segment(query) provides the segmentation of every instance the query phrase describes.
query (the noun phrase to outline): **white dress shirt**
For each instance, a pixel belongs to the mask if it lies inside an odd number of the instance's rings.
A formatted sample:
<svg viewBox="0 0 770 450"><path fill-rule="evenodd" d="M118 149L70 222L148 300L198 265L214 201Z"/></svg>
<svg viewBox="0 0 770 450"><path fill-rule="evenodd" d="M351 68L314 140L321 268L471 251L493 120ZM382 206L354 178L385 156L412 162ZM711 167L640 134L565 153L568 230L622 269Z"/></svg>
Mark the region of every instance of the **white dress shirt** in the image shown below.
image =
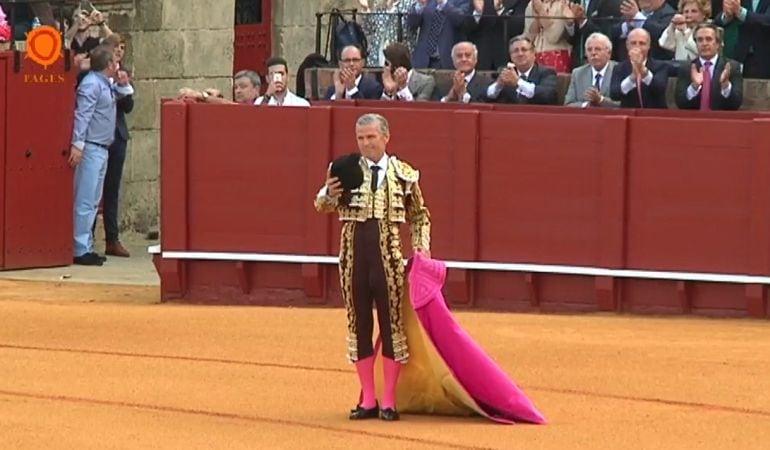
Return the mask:
<svg viewBox="0 0 770 450"><path fill-rule="evenodd" d="M640 10L634 17L630 22L626 22L622 23L621 28L621 33L620 38L624 40L633 28L642 28L644 25L648 16L653 14L654 11L645 12ZM633 25L629 24L633 21Z"/></svg>
<svg viewBox="0 0 770 450"><path fill-rule="evenodd" d="M533 82L524 80L523 77L528 79L534 66L533 64L526 72L519 73L519 78L516 90L518 94L527 98L532 98L534 95L536 86ZM489 98L496 99L504 87L496 81L489 86L487 90L487 95Z"/></svg>
<svg viewBox="0 0 770 450"><path fill-rule="evenodd" d="M370 171L372 167L376 165L381 169L377 173L378 177L377 184L378 188L381 186L385 178L386 173L388 164L389 157L387 153L384 153L380 160L375 163L367 158L365 160Z"/></svg>
<svg viewBox="0 0 770 450"><path fill-rule="evenodd" d="M267 105L274 106L290 106L309 107L310 103L305 99L300 97L288 90L286 90L284 98L280 104L275 96L271 96L268 101ZM261 105L264 101L264 96L261 96L255 100L254 105Z"/></svg>
<svg viewBox="0 0 770 450"><path fill-rule="evenodd" d="M601 76L600 81L600 86L605 83L606 73L610 63L607 63L602 69L598 71L592 66L591 69L592 74L591 81L591 86L595 88L595 82L597 74ZM591 102L585 101L580 106L584 108L589 106Z"/></svg>
<svg viewBox="0 0 770 450"><path fill-rule="evenodd" d="M636 87L637 82L632 71L621 83L621 90L624 95L627 94ZM649 86L653 79L654 75L652 71L647 67L647 75L641 79L642 83ZM647 61L645 60L643 64L645 67Z"/></svg>
<svg viewBox="0 0 770 450"><path fill-rule="evenodd" d="M393 97L389 96L383 90L382 99L385 100L390 100L399 99L403 101L414 101L413 95L408 86L413 74L414 70L410 69L407 75L407 81L406 86L402 89L396 92Z"/></svg>

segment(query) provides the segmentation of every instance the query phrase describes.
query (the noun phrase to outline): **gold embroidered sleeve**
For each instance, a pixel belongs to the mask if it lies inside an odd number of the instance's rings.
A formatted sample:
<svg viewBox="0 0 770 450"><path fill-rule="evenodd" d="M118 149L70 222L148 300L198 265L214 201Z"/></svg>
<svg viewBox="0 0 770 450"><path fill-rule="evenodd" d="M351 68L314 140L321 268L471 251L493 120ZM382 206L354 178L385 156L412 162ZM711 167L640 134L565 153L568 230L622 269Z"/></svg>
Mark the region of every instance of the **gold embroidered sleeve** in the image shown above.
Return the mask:
<svg viewBox="0 0 770 450"><path fill-rule="evenodd" d="M416 249L430 250L431 236L430 238L431 228L430 213L425 203L419 184L415 182L411 187L411 193L410 200L407 204L406 217L407 221L409 222L413 248Z"/></svg>
<svg viewBox="0 0 770 450"><path fill-rule="evenodd" d="M325 186L319 192L315 198L314 205L317 211L323 213L331 213L336 211L338 206L338 197L330 197L326 195Z"/></svg>

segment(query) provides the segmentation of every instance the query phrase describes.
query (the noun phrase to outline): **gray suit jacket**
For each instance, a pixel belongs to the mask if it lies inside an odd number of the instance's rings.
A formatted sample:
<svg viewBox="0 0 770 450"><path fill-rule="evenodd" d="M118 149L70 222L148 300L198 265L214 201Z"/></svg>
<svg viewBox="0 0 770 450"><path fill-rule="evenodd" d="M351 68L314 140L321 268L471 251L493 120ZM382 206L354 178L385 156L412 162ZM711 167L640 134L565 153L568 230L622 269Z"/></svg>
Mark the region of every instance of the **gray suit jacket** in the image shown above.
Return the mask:
<svg viewBox="0 0 770 450"><path fill-rule="evenodd" d="M427 101L431 100L435 86L435 79L430 75L423 74L415 70L414 70L408 84L408 87L412 94L415 101Z"/></svg>
<svg viewBox="0 0 770 450"><path fill-rule="evenodd" d="M573 70L568 91L565 97L564 103L566 106L581 107L585 101L584 98L584 92L591 87L594 83L592 71L590 64L586 64ZM613 71L616 65L615 61L609 61L608 67L601 81L600 92L605 98L601 105L603 107L619 107L621 102L611 100L610 95L610 88Z"/></svg>

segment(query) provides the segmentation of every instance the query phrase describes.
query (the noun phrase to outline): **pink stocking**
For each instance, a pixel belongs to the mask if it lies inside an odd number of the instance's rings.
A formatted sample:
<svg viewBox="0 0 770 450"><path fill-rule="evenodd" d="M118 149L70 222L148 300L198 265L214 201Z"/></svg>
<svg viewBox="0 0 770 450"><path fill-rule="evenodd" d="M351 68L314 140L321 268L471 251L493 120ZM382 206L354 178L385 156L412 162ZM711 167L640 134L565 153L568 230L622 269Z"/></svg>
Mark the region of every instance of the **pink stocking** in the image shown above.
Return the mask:
<svg viewBox="0 0 770 450"><path fill-rule="evenodd" d="M370 409L376 407L376 398L374 376L374 356L372 356L355 362L356 369L358 374L362 390L362 402L360 406L366 409Z"/></svg>
<svg viewBox="0 0 770 450"><path fill-rule="evenodd" d="M383 366L385 383L382 404L382 409L386 409L388 408L395 409L396 398L396 390L398 378L401 366L401 363L395 361L387 357L383 357Z"/></svg>

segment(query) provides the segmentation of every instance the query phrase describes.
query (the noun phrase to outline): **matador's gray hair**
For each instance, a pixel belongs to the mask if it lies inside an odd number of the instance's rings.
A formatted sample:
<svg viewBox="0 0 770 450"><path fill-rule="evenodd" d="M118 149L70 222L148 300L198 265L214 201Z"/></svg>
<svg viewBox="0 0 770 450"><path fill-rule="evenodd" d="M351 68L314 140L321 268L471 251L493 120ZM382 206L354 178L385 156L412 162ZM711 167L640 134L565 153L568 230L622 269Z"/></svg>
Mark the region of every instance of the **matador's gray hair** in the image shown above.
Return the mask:
<svg viewBox="0 0 770 450"><path fill-rule="evenodd" d="M376 122L379 124L379 128L381 133L385 135L389 135L389 126L388 122L386 118L379 114L373 113L368 113L359 117L356 123L356 126L365 126L370 125Z"/></svg>

